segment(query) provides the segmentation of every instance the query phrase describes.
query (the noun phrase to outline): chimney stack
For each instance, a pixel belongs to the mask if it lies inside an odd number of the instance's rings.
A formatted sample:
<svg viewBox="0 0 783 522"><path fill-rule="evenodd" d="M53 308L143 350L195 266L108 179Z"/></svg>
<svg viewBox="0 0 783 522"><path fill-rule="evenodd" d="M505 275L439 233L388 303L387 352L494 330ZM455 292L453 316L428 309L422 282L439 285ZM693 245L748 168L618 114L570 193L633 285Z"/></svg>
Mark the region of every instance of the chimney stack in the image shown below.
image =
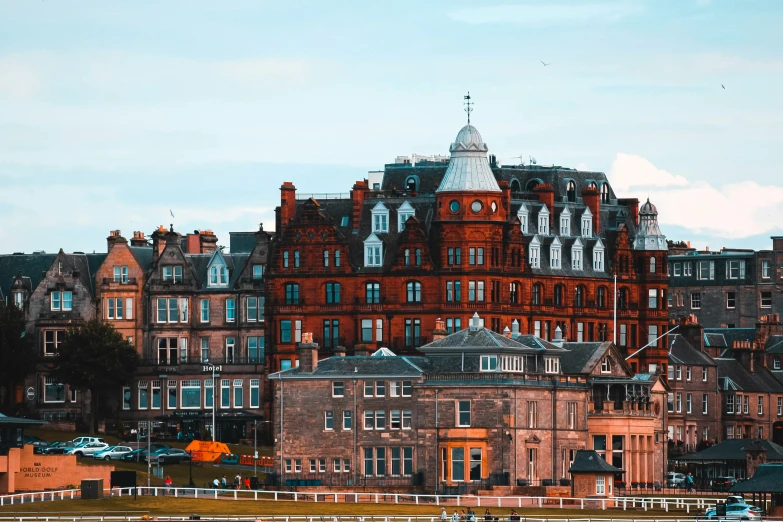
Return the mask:
<svg viewBox="0 0 783 522"><path fill-rule="evenodd" d="M346 355L346 348L343 346L336 346L333 350L333 356L338 357L345 357Z"/></svg>
<svg viewBox="0 0 783 522"><path fill-rule="evenodd" d="M481 326L481 320L477 312L475 312L470 321L470 326L469 328L471 332L476 332L480 330Z"/></svg>
<svg viewBox="0 0 783 522"><path fill-rule="evenodd" d="M114 245L118 243L128 243L121 235L121 230L112 230L107 238L107 252L110 252Z"/></svg>
<svg viewBox="0 0 783 522"><path fill-rule="evenodd" d="M435 328L432 333L432 337L433 341L441 339L448 335L445 325L445 321L440 318L437 318L435 324Z"/></svg>
<svg viewBox="0 0 783 522"><path fill-rule="evenodd" d="M166 244L164 238L166 231L165 227L161 224L159 228L154 231L151 236L152 240L152 265L156 266L159 259L160 255L164 249Z"/></svg>
<svg viewBox="0 0 783 522"><path fill-rule="evenodd" d="M133 236L131 240L131 246L138 247L144 247L148 246L148 242L143 232L141 231L134 231Z"/></svg>
<svg viewBox="0 0 783 522"><path fill-rule="evenodd" d="M511 207L511 192L509 182L502 180L497 183L501 189L502 193L502 207L508 212Z"/></svg>
<svg viewBox="0 0 783 522"><path fill-rule="evenodd" d="M360 181L356 181L350 193L352 204L352 227L354 230L358 230L360 222L361 214L364 201L365 195L369 188L367 179Z"/></svg>
<svg viewBox="0 0 783 522"><path fill-rule="evenodd" d="M317 367L318 361L318 344L312 342L312 333L303 333L302 338L303 342L298 344L297 349L297 354L299 361L299 371L302 373L313 373Z"/></svg>
<svg viewBox="0 0 783 522"><path fill-rule="evenodd" d="M554 188L549 184L539 184L533 190L538 196L540 202L548 208L550 221L549 227L551 231L558 230L554 228Z"/></svg>
<svg viewBox="0 0 783 522"><path fill-rule="evenodd" d="M590 209L592 216L592 223L594 234L597 235L600 233L600 194L598 189L593 187L588 187L583 190L582 195L584 204Z"/></svg>
<svg viewBox="0 0 783 522"><path fill-rule="evenodd" d="M278 218L277 229L278 233L282 233L284 230L291 222L295 216L296 208L296 189L292 182L284 182L280 188L281 192L281 203Z"/></svg>
<svg viewBox="0 0 783 522"><path fill-rule="evenodd" d="M673 332L680 335L695 349L708 355L713 358L718 356L717 348L709 347L705 350L704 333L704 329L698 322L698 318L692 314L681 319L679 327Z"/></svg>

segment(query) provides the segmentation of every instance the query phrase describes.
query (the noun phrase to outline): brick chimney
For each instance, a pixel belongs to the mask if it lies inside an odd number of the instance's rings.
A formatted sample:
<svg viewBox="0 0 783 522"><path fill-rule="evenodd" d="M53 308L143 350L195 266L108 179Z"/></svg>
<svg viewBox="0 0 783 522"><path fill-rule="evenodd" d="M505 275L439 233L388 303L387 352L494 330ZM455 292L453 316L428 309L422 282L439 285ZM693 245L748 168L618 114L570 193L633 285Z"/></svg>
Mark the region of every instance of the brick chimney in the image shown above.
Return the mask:
<svg viewBox="0 0 783 522"><path fill-rule="evenodd" d="M508 212L511 207L511 193L510 186L508 182L504 180L498 182L498 184L501 189L502 193L501 204L504 209Z"/></svg>
<svg viewBox="0 0 783 522"><path fill-rule="evenodd" d="M618 204L621 206L628 206L634 224L637 225L639 224L638 216L639 208L639 200L636 198L623 198L618 200Z"/></svg>
<svg viewBox="0 0 783 522"><path fill-rule="evenodd" d="M369 356L370 354L370 350L368 346L364 344L357 344L355 345L354 346L354 355L357 356Z"/></svg>
<svg viewBox="0 0 783 522"><path fill-rule="evenodd" d="M121 230L112 230L107 238L107 252L110 252L114 245L118 243L123 243L127 244L127 240L121 236Z"/></svg>
<svg viewBox="0 0 783 522"><path fill-rule="evenodd" d="M338 357L345 357L346 355L346 348L343 346L336 346L333 350L333 356Z"/></svg>
<svg viewBox="0 0 783 522"><path fill-rule="evenodd" d="M759 345L760 349L764 349L770 336L777 335L783 335L783 325L781 323L779 314L768 314L761 317L759 322L757 322L755 326L756 334L756 341Z"/></svg>
<svg viewBox="0 0 783 522"><path fill-rule="evenodd" d="M438 317L435 322L435 328L432 333L432 337L433 341L441 339L447 336L448 333L445 327L445 321Z"/></svg>
<svg viewBox="0 0 783 522"><path fill-rule="evenodd" d="M533 190L538 196L540 202L547 207L549 212L550 226L549 224L550 230L556 230L554 227L554 188L549 184L539 184Z"/></svg>
<svg viewBox="0 0 783 522"><path fill-rule="evenodd" d="M361 181L356 181L350 194L352 203L352 228L358 231L362 209L366 193L368 190L368 180L363 180Z"/></svg>
<svg viewBox="0 0 783 522"><path fill-rule="evenodd" d="M681 335L693 348L714 358L718 356L718 348L714 347L705 347L704 336L704 327L698 323L698 318L692 314L683 318L679 323L679 327L672 333Z"/></svg>
<svg viewBox="0 0 783 522"><path fill-rule="evenodd" d="M165 228L162 224L151 234L152 242L152 263L154 267L159 259L160 255L165 247L165 242L164 237L167 233Z"/></svg>
<svg viewBox="0 0 783 522"><path fill-rule="evenodd" d="M292 182L284 182L280 188L281 192L281 203L278 216L277 231L282 232L289 225L295 216L296 208L296 189Z"/></svg>
<svg viewBox="0 0 783 522"><path fill-rule="evenodd" d="M736 359L751 373L755 373L755 344L745 340L738 340L733 342L732 350Z"/></svg>
<svg viewBox="0 0 783 522"><path fill-rule="evenodd" d="M598 189L593 187L587 187L582 192L583 203L589 208L592 214L592 220L593 230L596 235L600 233L600 194Z"/></svg>
<svg viewBox="0 0 783 522"><path fill-rule="evenodd" d="M200 253L205 254L210 254L214 252L217 248L217 243L218 239L212 230L208 229L199 232L200 246Z"/></svg>
<svg viewBox="0 0 783 522"><path fill-rule="evenodd" d="M312 341L312 334L304 334L303 332L302 338L304 342L298 344L297 349L297 354L299 361L299 371L302 373L313 373L317 367L318 361L318 344L313 342Z"/></svg>
<svg viewBox="0 0 783 522"><path fill-rule="evenodd" d="M143 232L141 231L134 231L133 236L131 240L131 246L138 247L144 247L148 246L148 242Z"/></svg>

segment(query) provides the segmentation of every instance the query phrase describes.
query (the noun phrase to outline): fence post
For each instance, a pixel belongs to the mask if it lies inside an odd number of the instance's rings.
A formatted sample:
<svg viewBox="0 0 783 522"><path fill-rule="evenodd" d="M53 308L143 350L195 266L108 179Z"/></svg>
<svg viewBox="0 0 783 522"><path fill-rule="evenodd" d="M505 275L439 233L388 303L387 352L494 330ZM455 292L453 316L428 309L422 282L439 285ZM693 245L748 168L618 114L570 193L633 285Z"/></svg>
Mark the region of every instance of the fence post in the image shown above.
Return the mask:
<svg viewBox="0 0 783 522"><path fill-rule="evenodd" d="M216 489L212 490L214 491L214 497L217 501L218 497L218 490Z"/></svg>
<svg viewBox="0 0 783 522"><path fill-rule="evenodd" d="M538 500L539 508L541 508L543 504L542 497L538 497Z"/></svg>
<svg viewBox="0 0 783 522"><path fill-rule="evenodd" d="M584 500L582 497L580 500L580 509L584 510Z"/></svg>
<svg viewBox="0 0 783 522"><path fill-rule="evenodd" d="M481 497L479 496L475 497L477 498L477 507L481 507Z"/></svg>
<svg viewBox="0 0 783 522"><path fill-rule="evenodd" d="M602 510L606 510L606 500L604 499L601 500Z"/></svg>
<svg viewBox="0 0 783 522"><path fill-rule="evenodd" d="M522 506L522 497L517 497L518 501L518 507L521 508Z"/></svg>
<svg viewBox="0 0 783 522"><path fill-rule="evenodd" d="M559 505L561 510L563 507L563 501L562 496L559 500Z"/></svg>

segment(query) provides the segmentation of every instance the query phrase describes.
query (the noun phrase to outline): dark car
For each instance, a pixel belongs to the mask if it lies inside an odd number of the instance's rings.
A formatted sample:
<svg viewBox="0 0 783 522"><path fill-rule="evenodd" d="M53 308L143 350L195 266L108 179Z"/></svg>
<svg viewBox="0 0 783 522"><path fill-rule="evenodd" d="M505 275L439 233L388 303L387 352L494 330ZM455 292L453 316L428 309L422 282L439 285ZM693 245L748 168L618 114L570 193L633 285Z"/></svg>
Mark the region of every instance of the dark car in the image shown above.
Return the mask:
<svg viewBox="0 0 783 522"><path fill-rule="evenodd" d="M130 462L146 462L147 448L138 448L129 453L122 456L119 460Z"/></svg>
<svg viewBox="0 0 783 522"><path fill-rule="evenodd" d="M153 461L157 460L158 463L162 465L166 463L176 463L189 460L190 458L189 453L182 449L176 448L167 448L152 453L152 457Z"/></svg>
<svg viewBox="0 0 783 522"><path fill-rule="evenodd" d="M41 453L48 455L61 454L65 454L69 450L75 447L73 443L69 441L58 441L52 443L45 447L41 448Z"/></svg>
<svg viewBox="0 0 783 522"><path fill-rule="evenodd" d="M26 435L23 438L23 443L26 445L30 445L34 446L34 453L40 453L43 448L49 445L49 442L34 436Z"/></svg>
<svg viewBox="0 0 783 522"><path fill-rule="evenodd" d="M729 491L737 482L734 477L726 476L718 477L713 479L711 487L712 491L717 491L722 492Z"/></svg>

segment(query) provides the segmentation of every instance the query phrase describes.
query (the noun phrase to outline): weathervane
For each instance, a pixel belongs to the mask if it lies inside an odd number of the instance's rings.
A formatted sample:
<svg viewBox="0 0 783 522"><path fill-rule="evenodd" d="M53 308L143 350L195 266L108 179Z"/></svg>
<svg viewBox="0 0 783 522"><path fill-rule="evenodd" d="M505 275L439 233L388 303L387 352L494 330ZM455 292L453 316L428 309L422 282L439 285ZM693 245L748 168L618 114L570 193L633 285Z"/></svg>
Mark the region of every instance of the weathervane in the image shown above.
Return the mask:
<svg viewBox="0 0 783 522"><path fill-rule="evenodd" d="M464 109L467 114L467 121L469 125L470 123L470 115L473 110L473 105L475 104L471 101L471 97L469 91L468 91L467 95L464 96L464 104L465 108Z"/></svg>

